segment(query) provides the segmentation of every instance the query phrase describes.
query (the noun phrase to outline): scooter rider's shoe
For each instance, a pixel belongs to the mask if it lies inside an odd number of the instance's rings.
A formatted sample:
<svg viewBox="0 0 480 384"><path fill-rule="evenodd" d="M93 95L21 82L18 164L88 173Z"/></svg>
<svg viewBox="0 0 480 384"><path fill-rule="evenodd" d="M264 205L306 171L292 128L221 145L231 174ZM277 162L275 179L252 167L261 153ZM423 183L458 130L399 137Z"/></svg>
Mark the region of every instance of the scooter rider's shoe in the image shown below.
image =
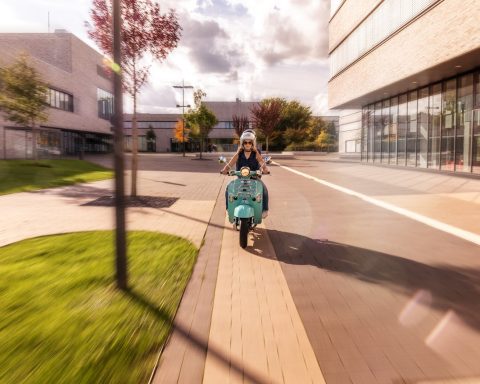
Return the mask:
<svg viewBox="0 0 480 384"><path fill-rule="evenodd" d="M262 217L263 219L267 218L268 214L268 210L266 210L262 212Z"/></svg>

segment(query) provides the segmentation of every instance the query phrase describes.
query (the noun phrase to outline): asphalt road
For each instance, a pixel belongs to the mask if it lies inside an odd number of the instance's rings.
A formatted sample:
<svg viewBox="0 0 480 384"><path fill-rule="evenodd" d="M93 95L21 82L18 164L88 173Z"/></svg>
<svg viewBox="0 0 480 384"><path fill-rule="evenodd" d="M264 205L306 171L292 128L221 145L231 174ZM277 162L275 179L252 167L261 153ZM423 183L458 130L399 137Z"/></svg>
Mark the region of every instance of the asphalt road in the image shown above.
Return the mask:
<svg viewBox="0 0 480 384"><path fill-rule="evenodd" d="M263 178L270 192L270 214L266 222L268 233L327 383L415 383L427 380L445 380L453 378L480 377L480 247L476 244L308 179L278 166L271 166L272 176ZM387 169L352 163L343 163L311 157L298 160L277 160L283 165L389 203L464 229L479 235L480 203L479 199L480 181L400 169Z"/></svg>

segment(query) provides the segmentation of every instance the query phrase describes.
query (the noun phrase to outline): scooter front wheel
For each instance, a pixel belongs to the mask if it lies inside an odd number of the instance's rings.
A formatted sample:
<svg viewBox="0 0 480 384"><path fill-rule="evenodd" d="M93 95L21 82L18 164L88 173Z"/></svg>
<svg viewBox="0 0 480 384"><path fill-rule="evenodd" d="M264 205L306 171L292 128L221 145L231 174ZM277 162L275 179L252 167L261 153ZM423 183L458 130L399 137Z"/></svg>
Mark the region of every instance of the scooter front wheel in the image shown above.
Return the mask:
<svg viewBox="0 0 480 384"><path fill-rule="evenodd" d="M241 248L246 248L248 240L249 224L249 222L247 218L241 218L240 221L240 226L239 241Z"/></svg>

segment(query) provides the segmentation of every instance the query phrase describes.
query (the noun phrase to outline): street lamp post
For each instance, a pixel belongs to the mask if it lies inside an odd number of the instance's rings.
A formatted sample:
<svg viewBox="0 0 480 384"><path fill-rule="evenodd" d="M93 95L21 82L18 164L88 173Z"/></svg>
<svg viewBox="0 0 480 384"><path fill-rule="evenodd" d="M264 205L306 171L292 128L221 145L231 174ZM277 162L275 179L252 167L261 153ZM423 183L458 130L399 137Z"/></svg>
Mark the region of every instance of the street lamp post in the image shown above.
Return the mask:
<svg viewBox="0 0 480 384"><path fill-rule="evenodd" d="M190 105L185 105L184 96L184 92L186 88L192 89L194 87L192 86L185 86L184 81L183 79L182 81L182 85L174 86L172 87L182 89L182 105L177 104L176 107L182 107L182 133L183 153L183 157L185 157L185 128L184 109L186 107L190 107Z"/></svg>

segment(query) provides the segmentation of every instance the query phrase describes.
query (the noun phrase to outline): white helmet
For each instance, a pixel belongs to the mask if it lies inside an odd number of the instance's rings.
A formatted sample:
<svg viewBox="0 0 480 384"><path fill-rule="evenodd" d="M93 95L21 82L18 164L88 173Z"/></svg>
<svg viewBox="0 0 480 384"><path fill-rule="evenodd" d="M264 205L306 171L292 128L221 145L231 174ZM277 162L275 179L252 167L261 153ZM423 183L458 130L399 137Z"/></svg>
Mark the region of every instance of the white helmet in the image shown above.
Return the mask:
<svg viewBox="0 0 480 384"><path fill-rule="evenodd" d="M248 142L248 140L252 141L254 146L256 147L256 136L253 130L249 129L246 129L242 134L240 138L240 144L242 147L245 140L247 140Z"/></svg>

